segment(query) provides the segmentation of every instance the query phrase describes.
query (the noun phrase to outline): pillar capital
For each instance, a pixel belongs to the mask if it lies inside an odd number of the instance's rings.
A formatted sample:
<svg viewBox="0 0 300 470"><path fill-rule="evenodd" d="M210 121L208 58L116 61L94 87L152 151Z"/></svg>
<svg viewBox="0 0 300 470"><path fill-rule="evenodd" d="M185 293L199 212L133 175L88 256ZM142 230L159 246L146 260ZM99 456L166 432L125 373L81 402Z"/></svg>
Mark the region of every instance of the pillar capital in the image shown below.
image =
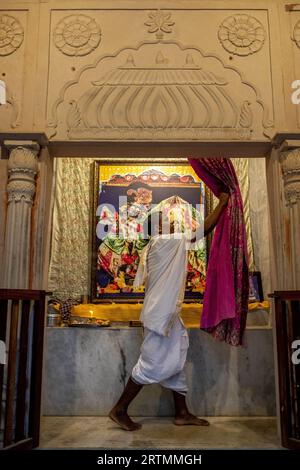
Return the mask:
<svg viewBox="0 0 300 470"><path fill-rule="evenodd" d="M37 141L33 140L10 140L6 139L3 143L5 148L7 148L10 152L15 149L18 148L24 148L30 150L36 155L37 155L40 149L40 145Z"/></svg>
<svg viewBox="0 0 300 470"><path fill-rule="evenodd" d="M9 146L5 145L10 149L10 154L8 162L8 172L9 178L7 187L8 199L8 203L14 202L18 202L22 200L27 203L32 204L35 191L35 177L38 171L38 163L37 156L40 146L34 142L16 142L15 144L11 141Z"/></svg>
<svg viewBox="0 0 300 470"><path fill-rule="evenodd" d="M280 155L280 160L283 178L284 186L284 192L287 206L290 206L294 204L300 203L300 148L296 148L290 150L282 151Z"/></svg>

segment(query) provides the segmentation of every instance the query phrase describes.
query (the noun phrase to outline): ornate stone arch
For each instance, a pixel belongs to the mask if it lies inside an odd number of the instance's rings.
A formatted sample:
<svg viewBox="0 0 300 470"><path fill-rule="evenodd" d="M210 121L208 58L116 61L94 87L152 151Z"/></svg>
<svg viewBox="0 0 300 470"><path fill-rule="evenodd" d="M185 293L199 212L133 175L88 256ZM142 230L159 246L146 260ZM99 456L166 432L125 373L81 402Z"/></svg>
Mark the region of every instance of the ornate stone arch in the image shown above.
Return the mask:
<svg viewBox="0 0 300 470"><path fill-rule="evenodd" d="M198 47L181 45L178 41L160 39L156 41L144 41L136 47L123 48L114 54L100 57L95 64L83 67L74 80L66 83L52 107L49 125L52 129L52 134L72 140L191 140L249 140L253 138L262 138L265 129L273 126L272 118L256 87L245 80L237 69L223 64L220 58L215 55L206 55Z"/></svg>

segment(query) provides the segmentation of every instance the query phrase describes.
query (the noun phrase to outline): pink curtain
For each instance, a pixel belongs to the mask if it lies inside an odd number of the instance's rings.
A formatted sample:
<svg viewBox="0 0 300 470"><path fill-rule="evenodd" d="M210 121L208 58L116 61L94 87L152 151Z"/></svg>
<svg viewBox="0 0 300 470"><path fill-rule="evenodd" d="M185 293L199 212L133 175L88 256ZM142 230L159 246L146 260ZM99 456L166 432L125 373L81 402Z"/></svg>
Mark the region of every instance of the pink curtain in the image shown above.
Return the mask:
<svg viewBox="0 0 300 470"><path fill-rule="evenodd" d="M235 346L242 344L243 334L245 329L248 309L248 297L249 287L247 243L243 212L243 204L237 177L231 161L225 158L199 159L189 158L189 162L196 173L212 191L218 197L221 191L230 192L230 200L219 221L215 230L210 253L207 273L206 288L204 296L203 313L200 327L210 333L216 338Z"/></svg>

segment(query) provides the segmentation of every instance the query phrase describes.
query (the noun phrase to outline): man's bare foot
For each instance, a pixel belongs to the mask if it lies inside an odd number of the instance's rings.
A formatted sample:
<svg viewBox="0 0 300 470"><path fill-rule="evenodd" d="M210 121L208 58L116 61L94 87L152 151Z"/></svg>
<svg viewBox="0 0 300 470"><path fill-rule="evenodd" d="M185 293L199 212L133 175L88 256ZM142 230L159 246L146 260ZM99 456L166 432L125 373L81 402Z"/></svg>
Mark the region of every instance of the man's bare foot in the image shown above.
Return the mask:
<svg viewBox="0 0 300 470"><path fill-rule="evenodd" d="M174 420L174 424L179 426L184 425L190 425L205 426L209 426L209 422L207 420L201 419L195 416L190 413L187 414L182 416L176 416Z"/></svg>
<svg viewBox="0 0 300 470"><path fill-rule="evenodd" d="M124 409L119 409L115 407L110 412L108 416L112 420L116 423L123 429L127 431L132 431L140 429L142 426L141 424L133 422Z"/></svg>

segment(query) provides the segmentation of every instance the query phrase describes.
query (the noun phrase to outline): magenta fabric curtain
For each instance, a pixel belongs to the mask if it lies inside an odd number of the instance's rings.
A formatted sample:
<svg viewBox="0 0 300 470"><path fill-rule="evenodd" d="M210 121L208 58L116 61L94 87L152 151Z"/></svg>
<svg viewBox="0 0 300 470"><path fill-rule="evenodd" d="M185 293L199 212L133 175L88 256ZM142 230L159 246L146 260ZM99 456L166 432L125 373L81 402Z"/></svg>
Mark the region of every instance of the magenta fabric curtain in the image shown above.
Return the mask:
<svg viewBox="0 0 300 470"><path fill-rule="evenodd" d="M189 162L196 173L217 197L223 191L230 193L230 200L216 227L210 252L204 298L202 319L200 327L211 334L216 338L235 346L241 345L243 341L243 334L245 329L248 309L249 281L247 245L243 211L243 204L237 177L231 161L225 158L203 158L197 159L189 157Z"/></svg>

